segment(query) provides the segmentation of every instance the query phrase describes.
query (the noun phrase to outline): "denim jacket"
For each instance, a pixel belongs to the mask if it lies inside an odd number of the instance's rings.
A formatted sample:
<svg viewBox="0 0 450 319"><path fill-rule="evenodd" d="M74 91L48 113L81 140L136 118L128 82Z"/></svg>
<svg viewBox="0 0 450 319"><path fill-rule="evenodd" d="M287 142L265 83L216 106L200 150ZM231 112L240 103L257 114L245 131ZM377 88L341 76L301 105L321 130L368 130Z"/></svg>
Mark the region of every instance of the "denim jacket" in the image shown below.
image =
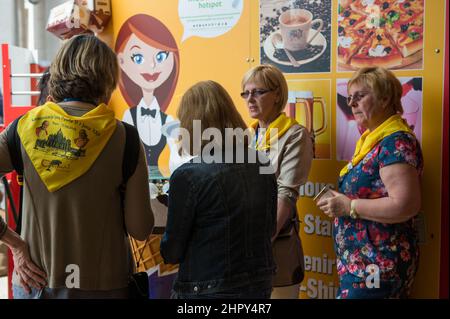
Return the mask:
<svg viewBox="0 0 450 319"><path fill-rule="evenodd" d="M261 163L212 163L208 164L203 161L197 164L192 160L174 171L170 179L170 187L167 226L161 242L161 255L166 263L180 263L178 276L174 284L174 291L178 293L207 294L250 285L264 280L270 282L275 270L271 241L276 225L277 195L277 186L275 174L260 174Z"/></svg>

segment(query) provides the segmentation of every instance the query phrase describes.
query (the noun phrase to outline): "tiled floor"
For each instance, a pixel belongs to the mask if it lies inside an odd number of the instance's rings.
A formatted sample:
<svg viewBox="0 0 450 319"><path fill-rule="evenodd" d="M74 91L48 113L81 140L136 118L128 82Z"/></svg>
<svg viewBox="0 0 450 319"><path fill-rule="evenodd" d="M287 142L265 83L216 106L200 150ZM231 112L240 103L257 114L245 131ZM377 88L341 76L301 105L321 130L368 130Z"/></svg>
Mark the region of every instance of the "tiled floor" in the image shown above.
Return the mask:
<svg viewBox="0 0 450 319"><path fill-rule="evenodd" d="M0 277L0 299L6 299L8 298L7 287L7 278L5 275L4 277Z"/></svg>

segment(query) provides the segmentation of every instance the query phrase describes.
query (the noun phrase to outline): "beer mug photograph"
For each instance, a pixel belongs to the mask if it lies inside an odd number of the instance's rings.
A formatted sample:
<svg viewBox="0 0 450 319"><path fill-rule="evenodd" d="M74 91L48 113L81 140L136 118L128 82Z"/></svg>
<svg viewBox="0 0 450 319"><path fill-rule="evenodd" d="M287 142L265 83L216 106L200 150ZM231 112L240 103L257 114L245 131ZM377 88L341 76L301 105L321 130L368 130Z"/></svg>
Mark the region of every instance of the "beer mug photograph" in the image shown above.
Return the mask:
<svg viewBox="0 0 450 319"><path fill-rule="evenodd" d="M329 158L330 154L330 142L327 140L320 137L327 131L328 125L326 103L324 97L315 96L313 91L290 91L288 100L289 106L289 115L297 120L302 125L306 128L311 135L314 141L314 158Z"/></svg>

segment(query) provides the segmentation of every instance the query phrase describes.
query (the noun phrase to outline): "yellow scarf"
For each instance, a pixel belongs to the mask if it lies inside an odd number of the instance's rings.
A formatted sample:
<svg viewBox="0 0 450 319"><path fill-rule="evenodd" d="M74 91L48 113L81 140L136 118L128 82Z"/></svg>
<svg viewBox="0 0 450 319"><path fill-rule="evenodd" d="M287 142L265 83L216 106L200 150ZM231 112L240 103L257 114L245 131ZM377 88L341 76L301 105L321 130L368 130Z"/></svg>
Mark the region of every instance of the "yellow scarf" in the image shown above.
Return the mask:
<svg viewBox="0 0 450 319"><path fill-rule="evenodd" d="M346 174L362 160L373 148L377 144L386 137L396 132L406 132L412 134L414 134L404 119L402 119L400 115L397 114L390 117L386 120L373 131L367 130L363 133L357 142L354 154L351 161L340 171L340 176L344 176Z"/></svg>
<svg viewBox="0 0 450 319"><path fill-rule="evenodd" d="M53 192L68 184L88 171L97 158L112 135L116 127L116 122L114 114L104 103L80 117L70 116L58 105L51 102L47 103L28 112L19 121L17 130L23 146L37 172L49 191Z"/></svg>
<svg viewBox="0 0 450 319"><path fill-rule="evenodd" d="M259 140L262 142L256 141L255 146L256 150L263 151L270 149L271 145L284 135L293 125L298 124L298 122L294 119L286 116L284 112L283 112L271 123L265 132L264 137ZM254 121L250 126L255 130L257 129L259 121ZM277 129L277 134L274 133L273 129Z"/></svg>

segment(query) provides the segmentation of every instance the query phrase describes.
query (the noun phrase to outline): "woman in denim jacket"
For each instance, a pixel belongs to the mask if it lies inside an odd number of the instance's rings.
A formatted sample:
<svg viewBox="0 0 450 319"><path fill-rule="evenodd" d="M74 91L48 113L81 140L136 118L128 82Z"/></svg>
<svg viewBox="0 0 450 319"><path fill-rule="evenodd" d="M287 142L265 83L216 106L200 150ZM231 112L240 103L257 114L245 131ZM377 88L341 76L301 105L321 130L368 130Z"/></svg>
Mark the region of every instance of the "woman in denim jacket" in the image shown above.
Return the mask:
<svg viewBox="0 0 450 319"><path fill-rule="evenodd" d="M222 86L212 81L205 81L195 85L188 90L183 97L177 114L180 121L181 152L192 155L192 159L175 170L170 179L170 189L167 225L161 244L161 253L166 263L180 263L178 275L173 288L173 298L269 298L272 290L272 278L275 267L272 254L271 241L276 225L277 187L274 174L267 158L263 154L248 148L249 135L245 135L246 126L236 109L231 98Z"/></svg>

